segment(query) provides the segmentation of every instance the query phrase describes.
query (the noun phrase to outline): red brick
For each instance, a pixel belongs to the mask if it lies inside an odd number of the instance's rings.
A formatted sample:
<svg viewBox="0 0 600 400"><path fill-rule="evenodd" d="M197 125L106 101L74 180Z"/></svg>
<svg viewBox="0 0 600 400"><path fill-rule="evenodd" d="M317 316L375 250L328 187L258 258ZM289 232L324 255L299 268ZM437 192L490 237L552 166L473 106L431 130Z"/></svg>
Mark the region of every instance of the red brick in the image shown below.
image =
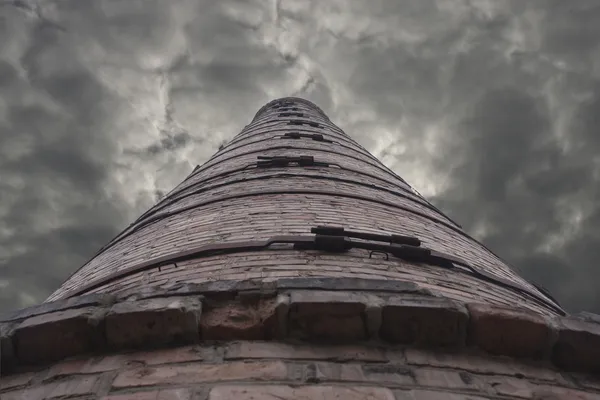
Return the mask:
<svg viewBox="0 0 600 400"><path fill-rule="evenodd" d="M447 299L410 296L398 297L390 298L382 308L382 323L380 335L385 340L398 343L413 343L418 345L437 346L455 346L464 344L465 340L468 315L464 307Z"/></svg>
<svg viewBox="0 0 600 400"><path fill-rule="evenodd" d="M226 340L239 339L254 340L267 339L284 336L281 327L286 317L279 312L282 308L287 310L287 297L284 301L281 297L266 299L260 299L255 302L231 302L206 310L201 321L202 339L207 340Z"/></svg>
<svg viewBox="0 0 600 400"><path fill-rule="evenodd" d="M471 316L469 324L469 342L493 354L521 357L530 357L539 358L549 353L555 336L550 321L541 315L527 310L496 306L487 304L469 304L468 308Z"/></svg>
<svg viewBox="0 0 600 400"><path fill-rule="evenodd" d="M585 392L573 389L562 388L553 386L548 386L544 387L538 387L534 390L533 397L534 400L600 400L600 394L596 393Z"/></svg>
<svg viewBox="0 0 600 400"><path fill-rule="evenodd" d="M87 377L78 377L69 379L64 381L51 383L17 391L2 393L2 400L49 399L67 397L83 396L94 395L97 391L97 387L98 377L94 376Z"/></svg>
<svg viewBox="0 0 600 400"><path fill-rule="evenodd" d="M304 366L303 377L304 381L312 383L322 383L346 381L362 382L368 380L364 375L360 364L352 364L346 363L342 364L317 362L319 363L312 363Z"/></svg>
<svg viewBox="0 0 600 400"><path fill-rule="evenodd" d="M66 376L74 374L87 374L104 372L116 370L126 366L152 365L180 363L206 360L214 357L215 349L211 347L203 347L197 346L184 346L175 348L159 349L142 352L125 353L87 359L70 360L58 363L52 366L45 378L47 380L62 376Z"/></svg>
<svg viewBox="0 0 600 400"><path fill-rule="evenodd" d="M54 385L56 385L50 394L49 398L57 397L81 395L87 395L96 393L95 386L98 380L98 376L87 376L85 377L79 377L74 379L70 379L66 381L58 382Z"/></svg>
<svg viewBox="0 0 600 400"><path fill-rule="evenodd" d="M335 345L327 346L315 344L316 345L300 344L289 344L270 342L249 342L245 341L231 344L228 346L225 354L225 359L271 359L310 360L348 361L377 362L386 362L387 360L384 353L380 348L354 345Z"/></svg>
<svg viewBox="0 0 600 400"><path fill-rule="evenodd" d="M43 399L48 389L39 387L37 388L19 390L7 392L3 392L0 398L3 400L23 400L28 399L26 400L33 399L37 400L39 399Z"/></svg>
<svg viewBox="0 0 600 400"><path fill-rule="evenodd" d="M263 362L233 362L222 364L198 364L137 368L120 372L112 386L116 388L121 388L169 384L188 384L226 380L254 380L258 381L271 380L285 380L287 376L287 369L284 363L277 361Z"/></svg>
<svg viewBox="0 0 600 400"><path fill-rule="evenodd" d="M11 372L15 365L16 364L15 347L13 338L14 332L15 323L8 323L0 322L0 370L5 372L3 373Z"/></svg>
<svg viewBox="0 0 600 400"><path fill-rule="evenodd" d="M594 373L600 373L600 324L589 322L579 319L566 317L559 320L559 336L552 355L553 362L560 367L570 370Z"/></svg>
<svg viewBox="0 0 600 400"><path fill-rule="evenodd" d="M442 352L413 348L409 348L405 350L406 362L411 365L416 365L447 368L469 371L478 374L491 374L511 376L522 376L538 380L551 382L564 383L565 379L558 373L550 369L546 365L537 366L525 364L505 357L498 357L452 352L442 353Z"/></svg>
<svg viewBox="0 0 600 400"><path fill-rule="evenodd" d="M574 378L577 383L580 387L596 391L596 392L600 392L600 376L591 374L587 374L571 373L570 376Z"/></svg>
<svg viewBox="0 0 600 400"><path fill-rule="evenodd" d="M89 352L101 345L102 339L100 329L96 327L98 320L102 315L103 311L92 307L73 309L47 314L38 315L27 319L16 328L15 335L19 360L24 363L38 363L58 360L83 353Z"/></svg>
<svg viewBox="0 0 600 400"><path fill-rule="evenodd" d="M192 400L192 393L187 389L163 389L161 390L156 390L139 392L135 392L123 394L115 394L103 397L102 400Z"/></svg>
<svg viewBox="0 0 600 400"><path fill-rule="evenodd" d="M534 394L535 385L524 379L520 379L507 377L492 377L489 381L493 387L495 392L501 395L517 398L532 399Z"/></svg>
<svg viewBox="0 0 600 400"><path fill-rule="evenodd" d="M365 313L369 297L349 292L301 291L292 291L290 302L290 334L296 337L306 337L316 339L333 339L338 340L363 339L367 337L366 317Z"/></svg>
<svg viewBox="0 0 600 400"><path fill-rule="evenodd" d="M85 359L69 360L58 363L54 365L50 368L46 377L44 378L47 380L62 376L66 376L74 374L85 374L105 372L121 368L125 363L122 356L109 356L107 357L97 357L89 359Z"/></svg>
<svg viewBox="0 0 600 400"><path fill-rule="evenodd" d="M22 373L18 374L5 376L1 376L0 381L0 390L6 390L10 388L15 388L21 386L27 385L32 379L34 375L33 373Z"/></svg>
<svg viewBox="0 0 600 400"><path fill-rule="evenodd" d="M363 365L363 371L365 376L370 382L375 383L375 382L390 385L409 385L414 384L415 381L413 369L405 365L395 364L372 364L368 365Z"/></svg>
<svg viewBox="0 0 600 400"><path fill-rule="evenodd" d="M490 397L483 397L479 395L475 395L455 394L442 391L416 390L399 390L394 392L396 396L396 400L490 400Z"/></svg>
<svg viewBox="0 0 600 400"><path fill-rule="evenodd" d="M268 237L288 233L307 233L312 225L335 223L359 230L374 230L411 234L423 239L427 247L464 257L466 261L520 283L526 284L504 264L478 243L454 229L408 211L373 202L335 196L287 194L241 197L199 206L195 209L165 218L131 234L84 266L53 296L64 295L64 290L107 276L116 271L128 268L155 256L165 255L177 249L187 250L200 244ZM400 191L411 190L406 184L375 160L349 137L325 120L319 120L321 127L288 126L284 120L272 121L273 114L264 114L234 139L233 147L244 146L215 157L199 171L177 187L176 192L183 188L194 189L224 183L223 177L246 180L240 184L208 188L205 193L189 197L164 209L175 210L194 203L199 199L217 199L224 194L248 194L249 185L261 192L273 184L270 179L248 180L266 175L264 170L249 168L242 172L232 172L233 168L243 167L255 161L257 155L309 154L362 172L371 171L371 177L336 168L285 168L266 171L270 174L310 173L324 177L360 179L363 184L391 187ZM112 291L125 287L146 286L176 279L187 280L220 279L224 276L217 271L207 274L201 268L214 268L213 261L231 260L231 265L223 265L228 277L241 280L249 276L264 277L260 258L265 252L243 252L244 262L229 255L204 258L191 268L166 268L161 271L149 270L103 286L103 290ZM427 269L439 271L439 286L449 294L463 299L470 296L494 303L523 303L528 307L549 313L532 299L512 291L432 266ZM391 198L387 195L363 186L320 179L294 177L294 184L300 189L322 186L334 190L341 187L345 192L367 194L374 198ZM284 271L275 266L264 272L266 277L304 275L318 276L323 273L312 254L292 251L293 256L306 266L300 271ZM320 132L329 138L351 146L352 150L339 145L307 140L267 140L248 146L249 142L259 138L270 138L290 130L306 132ZM332 255L336 260L330 269L338 268L340 276L357 276L368 279L379 273L381 265L373 266L374 259L357 266L346 267L340 255ZM422 269L391 257L391 261L404 271L394 277L396 266L390 266L389 277L408 280ZM396 203L420 209L412 200L396 197ZM225 160L233 155L245 152L251 148L265 151ZM353 316L345 320L360 332L360 321ZM237 262L243 263L248 275L232 271ZM224 172L228 173L206 184L202 180ZM453 285L459 281L469 283L461 296L462 288ZM442 215L428 210L426 214L443 221ZM366 252L355 251L364 262ZM249 203L258 212L248 213ZM283 181L285 187L292 184L290 179ZM331 328L320 322L322 331ZM272 146L291 146L289 150ZM336 155L326 150L341 153Z"/></svg>
<svg viewBox="0 0 600 400"><path fill-rule="evenodd" d="M459 371L424 368L417 368L414 373L416 381L419 385L425 387L449 389L458 389L468 391L484 391L488 386L480 378L464 371Z"/></svg>
<svg viewBox="0 0 600 400"><path fill-rule="evenodd" d="M133 348L145 346L160 345L171 343L193 343L199 341L199 322L201 310L201 303L199 299L190 297L168 297L164 298L156 298L131 302L122 302L114 305L106 317L106 334L108 345L117 348Z"/></svg>
<svg viewBox="0 0 600 400"><path fill-rule="evenodd" d="M393 393L389 389L377 387L365 387L357 386L353 387L321 386L305 386L295 387L271 385L273 386L218 386L212 389L209 395L209 400L287 400L308 399L331 400L395 400Z"/></svg>
<svg viewBox="0 0 600 400"><path fill-rule="evenodd" d="M136 362L142 362L148 365L153 365L188 362L208 360L214 357L215 349L212 347L193 345L166 349L159 349L151 351L131 353L122 355L127 359Z"/></svg>

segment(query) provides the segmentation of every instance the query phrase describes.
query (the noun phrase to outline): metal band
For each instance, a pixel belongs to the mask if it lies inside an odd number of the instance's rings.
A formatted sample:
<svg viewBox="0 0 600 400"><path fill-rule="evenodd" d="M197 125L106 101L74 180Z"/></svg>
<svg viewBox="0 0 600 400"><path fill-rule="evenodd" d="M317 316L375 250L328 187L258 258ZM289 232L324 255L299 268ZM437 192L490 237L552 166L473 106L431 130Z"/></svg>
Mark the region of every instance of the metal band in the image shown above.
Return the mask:
<svg viewBox="0 0 600 400"><path fill-rule="evenodd" d="M345 236L324 236L318 234L314 236L276 236L262 241L236 242L206 245L160 257L130 267L68 292L64 297L68 298L80 295L119 279L150 269L198 258L222 254L229 254L238 252L259 251L268 249L271 244L282 243L294 244L294 249L307 250L318 250L338 253L357 248L389 253L398 258L413 262L440 266L444 268L455 269L453 265L457 264L468 269L473 276L505 288L508 288L529 296L562 315L566 314L556 302L544 293L540 293L552 301L547 301L516 282L512 282L479 269L456 257L420 247L392 243L388 244L361 242L355 241ZM365 235L365 233L351 232L355 235ZM370 238L376 240L376 236Z"/></svg>
<svg viewBox="0 0 600 400"><path fill-rule="evenodd" d="M285 145L283 146L275 146L264 149L253 150L237 154L227 158L216 161L212 164L203 166L190 176L190 178L201 172L228 161L241 157L253 154L262 153L272 150L288 150L311 151L327 153L349 158L365 163L391 176L396 179L400 179L403 184L409 186L405 181L376 164L371 163L363 159L350 155L331 150L297 146L289 146Z"/></svg>
<svg viewBox="0 0 600 400"><path fill-rule="evenodd" d="M95 255L97 255L113 246L124 238L138 231L148 225L162 219L197 208L214 203L233 199L265 195L290 194L302 194L323 195L335 197L342 197L371 202L403 210L419 216L444 226L482 246L495 256L500 260L500 258L482 244L477 241L459 228L450 223L432 217L417 210L386 201L349 193L331 191L311 190L275 190L271 191L249 192L231 196L225 196L218 198L208 200L204 202L192 205L173 211L154 216L149 219L144 221L139 225L134 227L128 232L124 231Z"/></svg>

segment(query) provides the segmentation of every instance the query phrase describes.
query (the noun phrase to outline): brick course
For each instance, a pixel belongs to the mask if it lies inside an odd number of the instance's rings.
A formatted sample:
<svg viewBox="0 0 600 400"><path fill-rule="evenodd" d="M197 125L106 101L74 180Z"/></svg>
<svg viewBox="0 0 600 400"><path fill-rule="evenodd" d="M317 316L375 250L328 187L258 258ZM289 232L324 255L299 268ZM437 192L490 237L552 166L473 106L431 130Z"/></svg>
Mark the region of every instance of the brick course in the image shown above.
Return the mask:
<svg viewBox="0 0 600 400"><path fill-rule="evenodd" d="M529 364L513 359L465 353L459 354L447 353L444 359L438 351L399 347L383 349L380 345L360 344L329 346L309 343L238 341L234 342L187 346L143 352L106 354L102 357L62 362L38 371L11 375L0 379L0 395L2 399L50 399L68 397L113 400L179 399L228 398L232 396L251 399L270 398L342 399L349 398L382 398L395 400L410 399L572 399L591 400L600 398L600 382L597 377L586 377L585 386L577 382L580 376L554 372L546 367L537 369Z"/></svg>

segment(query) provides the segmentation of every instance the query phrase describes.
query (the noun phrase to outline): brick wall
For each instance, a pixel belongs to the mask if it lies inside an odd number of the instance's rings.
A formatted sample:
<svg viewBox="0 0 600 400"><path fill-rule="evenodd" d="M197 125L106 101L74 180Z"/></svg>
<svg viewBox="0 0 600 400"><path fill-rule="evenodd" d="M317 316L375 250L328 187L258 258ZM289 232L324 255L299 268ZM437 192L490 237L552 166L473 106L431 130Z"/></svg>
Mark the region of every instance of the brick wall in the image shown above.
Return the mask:
<svg viewBox="0 0 600 400"><path fill-rule="evenodd" d="M331 122L317 106L302 99L290 98L267 103L243 131L80 268L45 303L0 317L0 399L209 400L359 399L388 400L531 399L535 400L600 399L600 315L566 316L548 297L477 241ZM281 243L256 249L256 242L283 235L313 239L311 227L330 224L354 231L413 236L421 240L421 247L459 258L495 279L484 279L457 261L450 266L356 248L341 252L296 248ZM330 165L256 168L257 156L301 156L311 156ZM327 142L310 138L281 139L285 133L321 134ZM233 253L222 253L223 245L254 245ZM213 250L199 255L207 245Z"/></svg>
<svg viewBox="0 0 600 400"><path fill-rule="evenodd" d="M337 127L313 104L300 99L290 99L294 104L281 106L276 101L264 107L244 130L203 165L199 167L164 199L145 213L102 251L68 279L48 300L55 300L69 295L86 283L99 281L125 271L133 271L125 276L96 286L88 292L120 292L140 285L161 286L184 282L202 282L218 280L271 279L301 277L338 277L414 281L438 290L450 298L463 301L476 300L503 305L518 303L529 309L548 314L556 312L542 302L522 293L483 281L461 271L443 270L435 266L409 262L392 257L386 260L360 249L341 256L312 251L254 251L241 254L204 257L178 264L164 265L160 268L135 272L136 265L208 244L267 239L274 236L309 234L312 227L319 225L335 225L366 232L410 235L418 237L426 247L460 258L492 274L509 280L542 297L537 288L524 280L500 259L462 230L459 225L434 207L411 187ZM256 168L258 156L313 156L316 161L327 162L329 166L293 166ZM325 141L308 138L290 139L281 137L290 132L322 135ZM303 125L289 125L300 121Z"/></svg>
<svg viewBox="0 0 600 400"><path fill-rule="evenodd" d="M600 399L600 317L591 314L563 317L546 315L514 305L496 306L480 302L454 300L424 282L380 279L306 277L290 279L218 280L196 284L184 279L168 288L134 285L118 294L97 293L49 302L0 317L0 399L183 399L206 400L238 398L243 399L424 399Z"/></svg>
<svg viewBox="0 0 600 400"><path fill-rule="evenodd" d="M288 400L304 399L333 400L417 400L468 399L472 400L495 399L538 399L591 400L600 398L598 382L581 375L571 375L525 363L473 354L455 354L411 348L395 348L366 345L308 345L300 343L238 341L225 344L186 346L153 351L130 352L67 360L37 371L13 375L0 380L0 396L4 400L76 398L85 399L123 400L128 399L147 400L191 399L200 400Z"/></svg>
<svg viewBox="0 0 600 400"><path fill-rule="evenodd" d="M278 235L310 233L311 228L318 225L334 225L367 232L403 234L416 236L429 248L458 257L491 273L515 282L542 297L536 288L524 280L495 255L461 230L459 226L423 198L402 179L386 167L337 127L313 104L300 99L290 99L294 104L281 106L279 101L264 107L244 130L203 165L199 167L164 199L138 219L107 247L69 278L48 300L55 300L72 293L84 284L105 279L117 273L135 269L136 265L206 244L265 239ZM477 299L496 304L522 303L524 307L543 313L554 313L549 308L530 296L478 280L469 275L391 258L387 260L369 256L366 251L353 251L349 254L332 256L321 252L293 251L256 251L242 254L200 258L180 265L165 265L160 269L135 272L93 288L89 292L117 292L141 285L171 285L178 282L203 282L212 280L320 276L417 281L432 287L457 300ZM329 166L293 166L256 168L258 156L313 156L316 161L327 162ZM326 142L309 138L288 139L281 136L290 132L321 134Z"/></svg>

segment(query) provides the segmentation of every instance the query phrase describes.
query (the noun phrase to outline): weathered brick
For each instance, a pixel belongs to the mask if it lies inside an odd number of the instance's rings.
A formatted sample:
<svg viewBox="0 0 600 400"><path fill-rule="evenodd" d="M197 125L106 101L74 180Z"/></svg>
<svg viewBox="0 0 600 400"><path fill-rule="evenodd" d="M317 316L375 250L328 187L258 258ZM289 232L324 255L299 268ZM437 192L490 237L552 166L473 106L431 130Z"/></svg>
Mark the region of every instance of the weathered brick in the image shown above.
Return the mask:
<svg viewBox="0 0 600 400"><path fill-rule="evenodd" d="M468 391L475 391L486 390L487 386L483 380L467 372L463 371L446 370L427 368L416 368L414 374L416 381L420 386L433 388L452 389L458 389Z"/></svg>
<svg viewBox="0 0 600 400"><path fill-rule="evenodd" d="M151 350L153 351L131 353L122 355L129 361L136 362L142 362L147 365L155 365L175 363L192 362L208 360L212 359L215 355L215 348L208 346L203 346L194 345L190 346L183 346L174 348Z"/></svg>
<svg viewBox="0 0 600 400"><path fill-rule="evenodd" d="M49 396L50 398L94 394L96 391L95 386L99 379L97 376L88 376L84 377L79 377L56 383Z"/></svg>
<svg viewBox="0 0 600 400"><path fill-rule="evenodd" d="M202 347L197 346L185 346L173 348L161 349L157 349L144 352L135 352L104 356L85 359L69 360L55 364L49 370L45 378L47 380L74 374L87 374L113 371L128 366L155 365L200 361L211 359L214 355L215 349L211 347Z"/></svg>
<svg viewBox="0 0 600 400"><path fill-rule="evenodd" d="M584 311L581 311L576 314L572 315L575 317L586 321L595 323L600 324L600 315L598 314L593 313Z"/></svg>
<svg viewBox="0 0 600 400"><path fill-rule="evenodd" d="M56 364L49 368L48 372L44 379L47 380L52 380L58 377L67 376L75 374L80 374L99 373L118 369L126 364L124 357L120 355L118 356L95 357L90 359L77 359L67 360Z"/></svg>
<svg viewBox="0 0 600 400"><path fill-rule="evenodd" d="M417 390L398 390L394 392L397 400L490 400L490 397L483 397L479 395L470 395L449 393L445 391Z"/></svg>
<svg viewBox="0 0 600 400"><path fill-rule="evenodd" d="M6 392L2 393L0 398L3 400L11 400L38 399L42 399L46 397L42 397L46 394L46 388L36 387L38 388L25 389Z"/></svg>
<svg viewBox="0 0 600 400"><path fill-rule="evenodd" d="M0 376L7 373L12 371L13 368L16 363L16 358L13 338L14 330L14 324L6 323L0 323Z"/></svg>
<svg viewBox="0 0 600 400"><path fill-rule="evenodd" d="M555 337L554 331L550 322L543 316L524 309L518 309L485 304L468 304L468 309L471 315L468 332L469 342L493 354L521 357L530 357L539 358L549 353Z"/></svg>
<svg viewBox="0 0 600 400"><path fill-rule="evenodd" d="M363 366L363 371L366 378L373 383L379 383L391 385L399 385L414 384L415 380L415 377L413 369L405 365L397 364L372 364Z"/></svg>
<svg viewBox="0 0 600 400"><path fill-rule="evenodd" d="M511 376L526 377L542 381L546 381L560 383L564 383L565 379L558 373L550 369L545 365L538 366L530 365L505 357L484 356L459 352L443 352L413 348L409 348L405 350L406 362L410 365L416 365L455 369L468 371L478 374L493 374Z"/></svg>
<svg viewBox="0 0 600 400"><path fill-rule="evenodd" d="M596 393L586 392L578 390L558 387L552 386L542 386L534 388L533 398L535 400L600 400L600 394Z"/></svg>
<svg viewBox="0 0 600 400"><path fill-rule="evenodd" d="M285 364L279 361L266 361L264 362L233 362L222 364L195 364L137 368L120 372L113 383L113 387L118 388L171 384L190 384L204 382L232 380L253 380L257 381L274 380L285 380L287 376L287 369Z"/></svg>
<svg viewBox="0 0 600 400"><path fill-rule="evenodd" d="M272 386L217 386L210 391L209 400L228 400L232 399L241 400L285 400L308 399L331 400L395 400L393 394L389 389L377 387L368 387L356 386L352 387L324 386L305 386L295 387L270 385Z"/></svg>
<svg viewBox="0 0 600 400"><path fill-rule="evenodd" d="M53 361L80 354L89 352L102 346L103 340L100 324L104 310L92 307L87 307L40 315L28 318L15 328L16 351L20 362L25 363L36 363Z"/></svg>
<svg viewBox="0 0 600 400"><path fill-rule="evenodd" d="M199 299L190 297L169 297L165 298L156 298L131 302L122 302L114 305L106 317L106 338L109 346L119 348L132 348L173 343L196 343L199 339L199 324L201 309L201 303Z"/></svg>
<svg viewBox="0 0 600 400"><path fill-rule="evenodd" d="M382 325L380 335L385 340L398 343L414 343L418 345L437 346L454 346L463 345L465 341L468 316L465 307L447 299L410 296L390 298L383 307L382 314Z"/></svg>
<svg viewBox="0 0 600 400"><path fill-rule="evenodd" d="M315 344L288 344L272 342L249 342L245 341L230 344L227 348L225 355L225 359L279 359L302 360L326 360L333 361L386 362L387 359L383 350L375 347L352 345L335 345L327 346Z"/></svg>
<svg viewBox="0 0 600 400"><path fill-rule="evenodd" d="M16 391L6 392L1 395L2 400L46 399L82 396L89 396L94 395L97 391L97 386L99 379L97 376L86 376L73 378L66 380L33 387Z"/></svg>
<svg viewBox="0 0 600 400"><path fill-rule="evenodd" d="M186 241L190 246L196 244L201 240L212 240L225 234L229 238L252 238L242 233L249 231L241 228L251 226L266 236L291 231L297 232L311 223L314 214L319 216L319 223L338 222L347 226L370 227L374 225L372 221L376 220L381 229L391 231L401 226L411 233L422 238L439 250L453 250L449 253L463 255L466 250L471 258L479 263L484 262L486 268L499 269L497 260L468 240L457 236L444 227L434 227L434 233L423 229L423 222L409 213L394 213L382 206L369 204L369 219L360 210L368 205L349 199L336 199L336 207L329 205L331 201L315 196L298 199L297 196L277 196L277 203L290 219L278 219L276 225L266 212L258 217L245 215L246 220L240 216L239 210L244 209L247 199L233 199L226 204L216 203L181 216L180 220L170 221L163 226L148 228L150 237L160 232L169 239L156 244L163 253L169 250L172 243L177 242L177 232L181 232L181 225L186 223ZM517 301L520 296L498 287L492 291L478 290L486 283L473 284L474 279L465 279L472 284L465 290L477 298L487 298L497 302L499 298L511 302ZM154 271L150 275L148 284L158 281L163 282L170 277L174 279L181 271L176 267L164 274ZM129 265L136 259L124 261L115 247L115 254L110 255L111 262L105 269ZM272 210L273 196L253 197L253 206ZM210 278L202 270L185 271L195 280ZM248 265L253 259L256 269L261 268L260 255L245 255ZM139 248L143 248L140 243L149 239L140 233L134 244ZM205 266L211 265L216 257L209 257L196 263ZM458 278L454 275L442 278L443 284L451 284ZM127 281L131 285L140 280L144 274L137 274ZM405 273L408 278L416 269L407 263ZM116 282L109 285L111 291L117 289L124 283ZM375 272L370 263L363 266L366 272ZM315 264L312 274L319 275L319 266ZM345 271L338 276L357 276ZM300 272L290 273L286 276L303 276ZM200 223L196 217L200 212L203 216ZM211 279L219 278L219 274L210 274ZM177 222L178 228L171 228L173 222ZM299 220L294 212L302 216L304 220ZM232 255L223 255L220 257L230 259ZM94 270L94 264L85 267ZM244 279L243 274L235 278ZM336 213L335 207L342 208ZM457 241L449 240L453 236ZM307 221L307 215L312 216ZM542 307L536 306L543 311Z"/></svg>
<svg viewBox="0 0 600 400"><path fill-rule="evenodd" d="M600 392L600 377L596 374L591 374L571 373L570 376L574 379L578 386L584 388L598 392Z"/></svg>
<svg viewBox="0 0 600 400"><path fill-rule="evenodd" d="M554 363L560 367L571 370L598 373L600 372L600 324L579 319L566 317L559 320L559 332L558 339L554 347L552 357Z"/></svg>
<svg viewBox="0 0 600 400"><path fill-rule="evenodd" d="M131 392L124 394L115 394L103 397L102 400L191 400L193 395L191 391L187 389L161 389L163 390L158 390L135 392Z"/></svg>
<svg viewBox="0 0 600 400"><path fill-rule="evenodd" d="M308 289L356 291L365 291L376 292L380 291L419 294L430 294L430 291L422 288L416 282L396 281L382 280L372 279L368 280L355 278L331 278L315 276L310 278L302 278L280 279L276 281L277 288L284 289Z"/></svg>
<svg viewBox="0 0 600 400"><path fill-rule="evenodd" d="M272 298L260 299L250 302L241 302L237 301L220 304L205 311L201 321L201 332L203 340L223 340L242 339L251 340L270 339L284 336L285 323L288 299L284 295Z"/></svg>
<svg viewBox="0 0 600 400"><path fill-rule="evenodd" d="M303 291L292 291L290 302L290 334L296 337L305 337L317 339L334 339L338 340L363 339L367 338L367 329L365 321L365 312L370 296L349 292Z"/></svg>
<svg viewBox="0 0 600 400"><path fill-rule="evenodd" d="M39 315L72 309L94 306L106 306L111 305L114 301L115 297L113 294L101 293L93 293L55 301L47 302L37 305L17 310L0 316L0 321L9 321L22 320Z"/></svg>
<svg viewBox="0 0 600 400"><path fill-rule="evenodd" d="M316 363L311 363L304 366L303 374L303 381L311 383L323 383L339 381L353 381L358 382L365 381L366 379L362 371L360 364L352 364L346 363L342 364L318 362Z"/></svg>
<svg viewBox="0 0 600 400"><path fill-rule="evenodd" d="M497 394L517 398L532 399L536 385L527 380L508 377L491 377L489 382Z"/></svg>
<svg viewBox="0 0 600 400"><path fill-rule="evenodd" d="M319 118L316 126L289 126L285 120L269 121L276 116L264 115L264 120L252 125L205 165L200 167L172 192L178 201L169 205L167 198L162 204L164 210L174 211L193 205L197 207L160 220L133 233L92 260L73 276L65 286L73 286L108 275L117 270L130 267L146 259L150 242L153 255L165 255L172 251L174 243L184 251L202 243L214 243L225 239L233 241L259 237L265 238L278 234L307 232L307 227L320 223L333 223L359 229L406 233L422 238L428 247L466 258L467 262L475 262L483 268L523 283L510 269L478 243L467 236L439 212L434 210L400 178L339 129ZM339 165L343 168L315 169L282 168L287 176L258 179L273 172L249 167L243 171L231 171L256 161L258 155L280 156L295 153L294 146L299 146L298 150ZM106 286L112 290L122 287L147 286L151 283L161 283L185 274L191 279L219 279L219 272L208 275L197 269L181 272L173 268L164 274L160 271L146 271ZM496 286L487 292L483 281L465 289L476 298L511 302L520 301L545 311L532 300ZM286 194L256 195L251 198L239 196L262 192L274 183L276 188L308 190L319 187L334 193L361 194L375 200L386 200L385 204L339 196L317 194ZM378 277L374 259L352 270L339 261L330 267L340 269L337 275L348 277ZM326 138L335 139L337 144L307 140L269 140L292 129L296 132L324 134ZM307 267L302 271L288 271L286 276L295 277L318 274L323 270L312 263L313 257L295 253L294 257ZM262 252L245 252L246 263L252 274L260 274ZM444 289L454 290L454 295L463 298L452 284L459 280L456 275L439 272ZM405 280L422 279L414 265L403 263ZM204 192L181 198L200 186ZM205 258L197 264L209 265L214 261ZM339 179L315 179L306 174L319 178L334 177ZM269 272L282 273L276 266ZM252 211L248 212L248 201L252 201ZM64 287L53 296L64 294ZM231 278L246 279L243 274ZM231 254L222 255L231 260Z"/></svg>
<svg viewBox="0 0 600 400"><path fill-rule="evenodd" d="M35 373L19 373L21 374L10 375L8 376L0 375L0 390L5 390L22 386L27 385L32 379Z"/></svg>

